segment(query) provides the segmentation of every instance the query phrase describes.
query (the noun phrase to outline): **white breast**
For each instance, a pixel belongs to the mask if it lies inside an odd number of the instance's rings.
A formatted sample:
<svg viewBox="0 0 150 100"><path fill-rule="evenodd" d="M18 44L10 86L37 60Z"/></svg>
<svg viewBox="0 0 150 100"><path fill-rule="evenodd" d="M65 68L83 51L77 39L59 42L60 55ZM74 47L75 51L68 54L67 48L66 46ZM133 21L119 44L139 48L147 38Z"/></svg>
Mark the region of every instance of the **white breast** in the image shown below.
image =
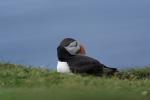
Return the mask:
<svg viewBox="0 0 150 100"><path fill-rule="evenodd" d="M68 64L66 63L68 62L62 62L58 61L57 66L57 72L64 73L70 73L71 72Z"/></svg>

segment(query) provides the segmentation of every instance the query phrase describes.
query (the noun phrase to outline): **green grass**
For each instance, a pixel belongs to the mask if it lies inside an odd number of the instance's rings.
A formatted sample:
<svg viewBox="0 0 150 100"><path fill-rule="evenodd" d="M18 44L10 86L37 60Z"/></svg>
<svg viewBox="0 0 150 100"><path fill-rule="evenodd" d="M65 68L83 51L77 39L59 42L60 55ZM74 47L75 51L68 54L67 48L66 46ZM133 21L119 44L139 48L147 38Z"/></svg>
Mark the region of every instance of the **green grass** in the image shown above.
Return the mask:
<svg viewBox="0 0 150 100"><path fill-rule="evenodd" d="M56 72L52 71L49 70L45 68L25 67L25 66L6 63L0 63L0 100L118 100L116 99L124 100L150 100L150 68L146 67L147 68L125 70L118 74L112 77L104 77L106 76L100 77L88 76L72 75L60 74Z"/></svg>

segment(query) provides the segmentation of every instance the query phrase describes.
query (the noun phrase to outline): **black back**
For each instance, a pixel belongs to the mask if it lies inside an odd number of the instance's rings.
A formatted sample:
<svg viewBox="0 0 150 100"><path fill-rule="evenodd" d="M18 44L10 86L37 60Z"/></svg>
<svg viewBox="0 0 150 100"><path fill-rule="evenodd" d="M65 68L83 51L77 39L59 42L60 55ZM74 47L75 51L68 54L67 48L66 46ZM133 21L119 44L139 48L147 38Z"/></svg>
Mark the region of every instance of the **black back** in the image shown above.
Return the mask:
<svg viewBox="0 0 150 100"><path fill-rule="evenodd" d="M77 56L73 56L66 62L69 64L70 68L73 73L83 73L92 75L101 76L103 73L103 69L104 65L100 63L100 62L95 59L85 56L79 55L75 55Z"/></svg>

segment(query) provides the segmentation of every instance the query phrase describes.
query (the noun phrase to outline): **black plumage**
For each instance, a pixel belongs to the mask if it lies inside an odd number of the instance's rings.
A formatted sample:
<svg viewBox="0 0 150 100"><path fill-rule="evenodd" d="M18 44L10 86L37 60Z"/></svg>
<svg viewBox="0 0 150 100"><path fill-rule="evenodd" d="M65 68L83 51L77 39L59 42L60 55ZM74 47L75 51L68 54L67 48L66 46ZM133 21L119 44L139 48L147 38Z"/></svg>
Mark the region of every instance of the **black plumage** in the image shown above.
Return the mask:
<svg viewBox="0 0 150 100"><path fill-rule="evenodd" d="M106 66L103 64L102 64L98 61L97 60L87 56L79 55L71 55L61 44L59 47L58 45L57 52L57 53L59 61L66 62L67 62L70 68L71 72L75 73L86 74L92 75L101 76L104 74L105 70L105 69L109 69L109 72L108 70L107 74L111 74L115 72L116 71L118 70L115 68L110 68Z"/></svg>

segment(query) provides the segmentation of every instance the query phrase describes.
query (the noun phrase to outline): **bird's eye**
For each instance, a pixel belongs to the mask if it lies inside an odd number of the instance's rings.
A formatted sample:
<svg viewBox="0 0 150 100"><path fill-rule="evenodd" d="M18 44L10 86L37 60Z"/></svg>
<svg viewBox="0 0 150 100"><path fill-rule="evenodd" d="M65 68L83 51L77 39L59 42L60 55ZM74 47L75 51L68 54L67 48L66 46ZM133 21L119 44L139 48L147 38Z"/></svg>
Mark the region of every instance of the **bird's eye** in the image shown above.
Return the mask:
<svg viewBox="0 0 150 100"><path fill-rule="evenodd" d="M79 43L75 42L75 46L79 45L77 44Z"/></svg>

